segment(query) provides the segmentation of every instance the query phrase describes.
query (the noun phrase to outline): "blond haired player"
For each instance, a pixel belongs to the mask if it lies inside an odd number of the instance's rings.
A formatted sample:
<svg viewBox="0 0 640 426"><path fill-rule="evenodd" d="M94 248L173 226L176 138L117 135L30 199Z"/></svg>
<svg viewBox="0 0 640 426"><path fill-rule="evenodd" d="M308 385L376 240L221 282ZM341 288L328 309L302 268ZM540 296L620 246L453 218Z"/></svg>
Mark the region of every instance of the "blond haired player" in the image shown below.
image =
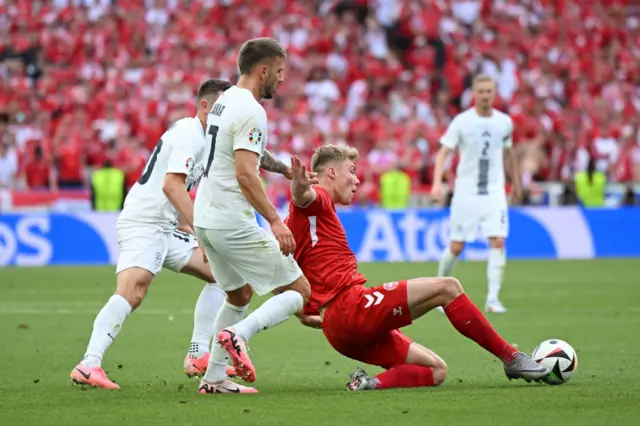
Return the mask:
<svg viewBox="0 0 640 426"><path fill-rule="evenodd" d="M440 202L443 197L442 182L445 160L450 153L457 149L460 156L451 205L450 227L451 231L450 244L444 251L439 264L438 276L449 276L466 242L474 242L479 225L484 235L489 241L490 247L487 267L488 291L485 308L487 312L503 313L507 311L498 298L503 278L503 271L506 264L505 241L508 235L508 214L503 155L507 157L511 166L511 175L513 182L513 199L518 200L521 194L520 180L514 155L511 149L512 145L513 122L510 116L493 108L496 92L496 84L488 75L478 75L473 82L472 93L475 105L455 117L440 140L441 146L436 158L432 196Z"/></svg>
<svg viewBox="0 0 640 426"><path fill-rule="evenodd" d="M356 256L349 247L345 231L336 212L336 205L350 205L359 184L356 172L357 149L326 144L316 150L311 161L311 169L318 177L318 185L309 184L304 167L295 156L292 162L292 201L286 223L292 231L296 242L295 258L311 284L312 294L300 319L307 326L321 328L329 343L340 353L355 360L382 367L385 371L372 378L361 368L352 374L346 389L353 391L411 387L437 386L445 380L447 369L445 362L434 352L408 338L399 329L408 325L436 307L442 307L452 325L457 331L500 359L504 364L504 371L509 379L540 380L549 374L548 368L538 364L529 356L519 352L502 338L468 297L459 281L451 277L419 278L390 282L374 287L364 286L367 280L358 270Z"/></svg>

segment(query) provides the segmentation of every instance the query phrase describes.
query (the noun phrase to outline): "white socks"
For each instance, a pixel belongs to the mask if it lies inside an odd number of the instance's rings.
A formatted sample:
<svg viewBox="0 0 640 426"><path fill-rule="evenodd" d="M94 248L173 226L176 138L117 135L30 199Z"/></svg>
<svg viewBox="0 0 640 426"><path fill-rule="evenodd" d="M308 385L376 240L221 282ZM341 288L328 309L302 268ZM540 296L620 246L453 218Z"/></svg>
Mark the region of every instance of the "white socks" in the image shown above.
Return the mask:
<svg viewBox="0 0 640 426"><path fill-rule="evenodd" d="M98 314L94 322L93 329L91 336L82 364L89 367L100 367L104 354L118 334L124 321L132 311L131 305L121 295L113 295Z"/></svg>
<svg viewBox="0 0 640 426"><path fill-rule="evenodd" d="M457 262L458 257L452 253L448 245L444 250L439 262L438 271L438 277L445 277L450 276L452 270Z"/></svg>
<svg viewBox="0 0 640 426"><path fill-rule="evenodd" d="M304 301L302 296L298 291L288 290L280 294L274 296L269 299L242 321L234 326L235 333L247 341L253 336L259 332L273 327L285 321L291 316L302 310Z"/></svg>
<svg viewBox="0 0 640 426"><path fill-rule="evenodd" d="M504 267L506 264L506 258L504 249L490 248L487 266L488 290L487 302L490 303L498 301L500 288L501 288Z"/></svg>
<svg viewBox="0 0 640 426"><path fill-rule="evenodd" d="M188 354L197 358L202 356L209 351L214 330L214 322L226 298L226 293L222 290L214 283L207 283L204 287L196 303L194 314L194 325L190 348Z"/></svg>
<svg viewBox="0 0 640 426"><path fill-rule="evenodd" d="M219 383L226 379L226 368L228 364L228 353L221 346L217 344L217 336L222 329L232 326L238 323L242 320L247 309L248 305L240 307L231 304L225 299L217 315L213 324L212 331L214 336L214 340L211 344L211 356L209 361L207 370L203 379L210 383Z"/></svg>

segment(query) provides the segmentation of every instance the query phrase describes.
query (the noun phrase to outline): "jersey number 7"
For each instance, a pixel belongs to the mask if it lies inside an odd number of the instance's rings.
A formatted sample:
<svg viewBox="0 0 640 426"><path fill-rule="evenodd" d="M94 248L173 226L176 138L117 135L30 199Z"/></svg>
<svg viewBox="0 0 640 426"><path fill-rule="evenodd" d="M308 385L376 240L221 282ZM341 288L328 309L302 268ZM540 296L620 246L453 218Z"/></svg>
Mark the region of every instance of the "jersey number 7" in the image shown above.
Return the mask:
<svg viewBox="0 0 640 426"><path fill-rule="evenodd" d="M148 162L143 173L137 182L141 185L145 185L148 181L152 173L154 168L157 161L157 158L162 148L163 142L161 138L156 145Z"/></svg>
<svg viewBox="0 0 640 426"><path fill-rule="evenodd" d="M208 134L212 136L210 153L209 154L206 167L204 173L204 177L208 177L209 172L214 158L216 141L218 131L219 127L214 125L210 125L208 130Z"/></svg>

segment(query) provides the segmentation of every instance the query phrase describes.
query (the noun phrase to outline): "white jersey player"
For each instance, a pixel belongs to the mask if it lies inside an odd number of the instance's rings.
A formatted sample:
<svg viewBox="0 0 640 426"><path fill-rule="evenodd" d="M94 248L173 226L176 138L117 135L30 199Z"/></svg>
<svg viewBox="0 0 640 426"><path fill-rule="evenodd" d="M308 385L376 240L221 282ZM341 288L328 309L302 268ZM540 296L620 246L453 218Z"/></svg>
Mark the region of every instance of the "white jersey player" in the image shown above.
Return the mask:
<svg viewBox="0 0 640 426"><path fill-rule="evenodd" d="M229 82L218 80L207 80L198 90L198 116L180 119L164 133L154 149L140 178L127 195L123 210L118 218L116 231L120 250L117 266L117 290L97 316L91 338L83 360L70 374L74 382L102 388L118 389L118 385L108 379L100 365L105 352L117 335L126 317L140 305L154 276L164 268L199 278L207 283L200 295L194 311L194 328L190 347L184 362L184 372L189 376L201 376L208 365L213 323L226 295L215 283L204 254L197 251L198 243L193 232L193 206L188 191L200 180L206 164L207 140L204 130L209 111L220 94L231 86ZM261 164L262 168L290 176L290 169L267 153ZM228 374L235 374L230 368Z"/></svg>
<svg viewBox="0 0 640 426"><path fill-rule="evenodd" d="M239 376L248 382L255 381L255 370L246 352L246 341L260 331L273 327L300 312L310 293L309 284L291 255L296 245L292 235L267 197L257 173L257 167L265 151L268 138L266 113L259 100L272 98L283 78L286 53L276 40L265 38L248 40L240 50L238 57L240 76L237 86L228 89L218 100L211 111L207 124L207 133L210 143L204 177L198 189L194 210L196 233L206 252L213 273L228 296L215 321L214 328L219 344L213 344L208 368L199 388L199 393L256 393L255 389L243 386L229 380L224 372L230 355ZM253 291L261 295L271 292L276 294L243 320ZM261 214L270 225L273 236L257 224L255 211Z"/></svg>
<svg viewBox="0 0 640 426"><path fill-rule="evenodd" d="M513 123L510 116L493 108L496 89L495 81L485 75L480 75L474 79L472 90L475 106L457 115L450 124L446 132L441 139L441 148L437 155L432 193L436 199L442 200L442 179L445 160L449 153L457 149L459 153L459 160L451 205L450 227L451 231L450 244L445 250L440 261L438 276L449 276L466 242L474 242L479 225L484 236L489 239L490 249L487 268L488 286L488 293L485 310L489 312L503 313L507 311L499 300L499 295L506 258L504 247L505 240L508 235L508 218L507 197L505 191L505 173L503 158L505 151L510 160L514 199L519 197L521 192L519 176L515 159L511 150L512 143Z"/></svg>
<svg viewBox="0 0 640 426"><path fill-rule="evenodd" d="M163 134L152 153L141 177L127 195L123 210L118 218L116 231L120 250L117 266L117 290L96 317L89 345L82 361L70 374L75 383L116 390L119 386L107 378L100 365L104 354L119 332L126 317L140 305L154 276L163 268L192 275L207 282L196 304L192 342L184 365L186 375L202 375L206 367L209 355L208 349L213 321L226 295L216 285L203 256L196 250L198 243L192 234L193 208L187 191L200 179L203 172L205 144L204 126L208 112L220 93L232 85L228 82L219 80L209 80L200 87L197 97L199 110L197 116L179 120ZM178 229L178 215L183 225Z"/></svg>

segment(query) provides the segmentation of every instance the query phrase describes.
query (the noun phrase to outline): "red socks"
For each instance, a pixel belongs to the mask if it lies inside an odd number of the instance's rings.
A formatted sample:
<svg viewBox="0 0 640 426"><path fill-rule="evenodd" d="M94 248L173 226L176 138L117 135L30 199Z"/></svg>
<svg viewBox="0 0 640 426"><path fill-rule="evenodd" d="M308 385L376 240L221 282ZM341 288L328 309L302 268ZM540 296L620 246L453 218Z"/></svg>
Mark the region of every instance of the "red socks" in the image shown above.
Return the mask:
<svg viewBox="0 0 640 426"><path fill-rule="evenodd" d="M419 387L434 386L433 372L431 368L423 366L407 364L403 364L392 368L375 376L377 382L376 389L404 388Z"/></svg>
<svg viewBox="0 0 640 426"><path fill-rule="evenodd" d="M468 297L467 295L463 293L455 299L445 308L445 312L451 323L461 334L474 341L488 351L506 363L510 362L514 359L518 352L515 348L508 344L494 329L482 313Z"/></svg>

